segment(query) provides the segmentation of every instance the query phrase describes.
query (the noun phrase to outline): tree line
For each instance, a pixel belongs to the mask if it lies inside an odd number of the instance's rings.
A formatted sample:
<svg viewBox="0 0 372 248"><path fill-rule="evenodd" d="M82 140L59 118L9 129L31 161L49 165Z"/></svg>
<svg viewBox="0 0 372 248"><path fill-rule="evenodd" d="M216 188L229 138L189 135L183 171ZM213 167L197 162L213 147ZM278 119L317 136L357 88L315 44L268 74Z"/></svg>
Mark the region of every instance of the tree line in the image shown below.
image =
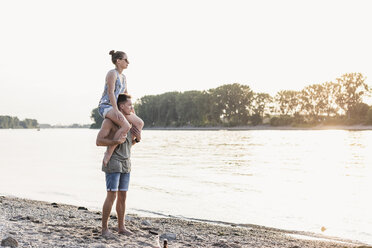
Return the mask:
<svg viewBox="0 0 372 248"><path fill-rule="evenodd" d="M33 119L29 119L19 120L18 117L4 116L0 116L0 127L1 129L16 128L37 128L39 124L38 124L37 120Z"/></svg>
<svg viewBox="0 0 372 248"><path fill-rule="evenodd" d="M146 127L169 127L192 126L198 127L213 126L234 126L257 125L269 122L272 126L291 125L313 126L320 124L348 125L357 124L372 124L372 107L362 101L366 96L370 96L371 89L365 82L366 78L360 73L349 73L343 75L332 82L308 85L299 91L287 90L280 91L274 96L264 93L253 92L249 86L236 83L223 85L219 87L203 91L169 92L157 95L149 95L141 97L135 104L136 114L144 120ZM98 114L97 109L93 109L91 117L95 121L92 128L99 128L103 119Z"/></svg>

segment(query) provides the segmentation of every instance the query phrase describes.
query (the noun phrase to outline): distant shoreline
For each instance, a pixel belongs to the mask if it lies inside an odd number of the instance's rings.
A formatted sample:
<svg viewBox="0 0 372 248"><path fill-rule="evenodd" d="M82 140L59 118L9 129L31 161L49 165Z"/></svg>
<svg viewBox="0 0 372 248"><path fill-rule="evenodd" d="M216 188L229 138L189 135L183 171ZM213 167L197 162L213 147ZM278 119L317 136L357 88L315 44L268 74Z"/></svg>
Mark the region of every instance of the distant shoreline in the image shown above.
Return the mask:
<svg viewBox="0 0 372 248"><path fill-rule="evenodd" d="M209 131L225 130L236 131L259 130L372 130L372 125L358 125L348 126L342 125L336 126L338 125L331 126L321 125L313 127L302 127L282 126L259 125L257 126L248 126L226 127L219 126L215 127L148 127L143 130L173 130L188 131L186 130L195 131L204 131L202 130Z"/></svg>

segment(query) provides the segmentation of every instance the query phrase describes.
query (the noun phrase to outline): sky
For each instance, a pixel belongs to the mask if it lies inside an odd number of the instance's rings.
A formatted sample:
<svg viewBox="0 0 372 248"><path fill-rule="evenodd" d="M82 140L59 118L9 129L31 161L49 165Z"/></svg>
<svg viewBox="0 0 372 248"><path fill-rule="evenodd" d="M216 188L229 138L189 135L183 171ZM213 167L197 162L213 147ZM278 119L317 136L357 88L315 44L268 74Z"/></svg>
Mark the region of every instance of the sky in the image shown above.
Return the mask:
<svg viewBox="0 0 372 248"><path fill-rule="evenodd" d="M124 72L127 78L128 91L136 100L145 95L158 94L171 91L206 90L226 84L238 83L250 86L254 92L263 92L274 95L281 90L300 90L310 84L333 81L344 73L360 72L367 77L366 82L372 86L372 28L371 1L314 0L310 1L294 0L269 1L231 0L185 0L101 1L67 0L61 1L14 0L0 2L0 115L6 115L37 119L39 123L60 124L67 125L75 123L84 124L93 123L90 118L91 110L97 106L103 91L106 73L114 68L108 51L117 50L127 52L130 64Z"/></svg>

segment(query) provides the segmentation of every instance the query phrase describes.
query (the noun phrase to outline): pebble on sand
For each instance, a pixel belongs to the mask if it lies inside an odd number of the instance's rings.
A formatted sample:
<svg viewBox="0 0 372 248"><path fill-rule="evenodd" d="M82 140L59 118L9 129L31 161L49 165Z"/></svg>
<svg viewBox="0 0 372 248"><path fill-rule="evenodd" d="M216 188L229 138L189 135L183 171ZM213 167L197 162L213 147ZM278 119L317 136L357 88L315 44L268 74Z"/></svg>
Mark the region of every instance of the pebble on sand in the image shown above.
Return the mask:
<svg viewBox="0 0 372 248"><path fill-rule="evenodd" d="M6 237L8 238L3 239L1 243L1 246L5 247L9 247L13 248L18 247L18 243L16 239L15 241L15 239L11 237Z"/></svg>

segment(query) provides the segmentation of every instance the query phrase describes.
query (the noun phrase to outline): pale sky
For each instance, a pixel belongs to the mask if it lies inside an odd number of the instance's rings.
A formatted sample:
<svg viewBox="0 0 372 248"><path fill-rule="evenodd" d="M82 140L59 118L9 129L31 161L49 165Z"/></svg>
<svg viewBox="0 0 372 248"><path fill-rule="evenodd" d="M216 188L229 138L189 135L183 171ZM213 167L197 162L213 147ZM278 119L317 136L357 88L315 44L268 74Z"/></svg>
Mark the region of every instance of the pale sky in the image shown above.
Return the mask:
<svg viewBox="0 0 372 248"><path fill-rule="evenodd" d="M205 0L91 1L53 1L5 0L0 2L0 114L36 119L41 123L57 124L90 123L90 111L97 106L103 90L106 72L114 67L108 54L110 50L119 50L128 53L130 64L125 72L129 93L136 99L149 94L158 94L170 91L205 90L225 84L236 83L248 85L256 92L265 92L273 95L281 89L300 90L306 85L334 80L346 72L360 72L367 76L367 82L371 86L372 68L372 13L372 1L339 1L307 1L295 0L291 1Z"/></svg>

